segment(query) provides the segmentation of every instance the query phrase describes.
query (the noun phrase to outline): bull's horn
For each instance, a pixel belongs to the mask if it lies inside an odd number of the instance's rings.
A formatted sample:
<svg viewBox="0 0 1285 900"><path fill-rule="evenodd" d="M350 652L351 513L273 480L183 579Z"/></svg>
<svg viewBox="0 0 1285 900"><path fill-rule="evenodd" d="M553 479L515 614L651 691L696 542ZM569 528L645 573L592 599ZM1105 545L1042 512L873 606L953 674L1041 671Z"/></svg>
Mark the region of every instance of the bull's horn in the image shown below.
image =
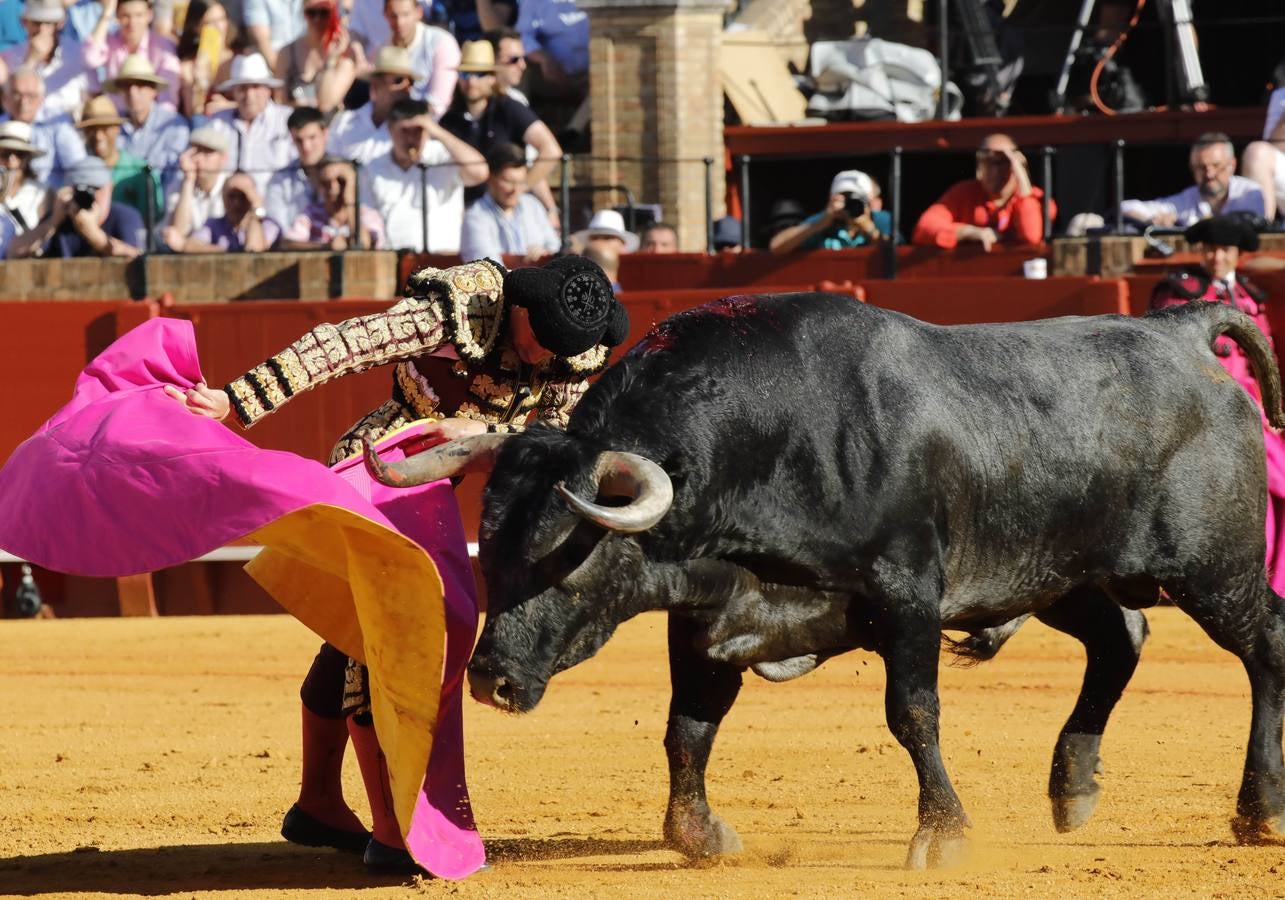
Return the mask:
<svg viewBox="0 0 1285 900"><path fill-rule="evenodd" d="M493 468L501 443L512 435L504 434L483 434L469 436L435 446L398 462L386 462L381 459L370 440L362 439L367 470L378 482L394 487L411 487L454 476L477 472L488 472Z"/></svg>
<svg viewBox="0 0 1285 900"><path fill-rule="evenodd" d="M571 491L563 481L554 487L573 510L582 517L610 530L629 533L646 531L661 520L673 502L673 488L669 476L658 464L640 455L621 451L607 451L600 454L595 465L594 474L599 493L611 496L627 496L633 499L627 506L605 506L583 499Z"/></svg>

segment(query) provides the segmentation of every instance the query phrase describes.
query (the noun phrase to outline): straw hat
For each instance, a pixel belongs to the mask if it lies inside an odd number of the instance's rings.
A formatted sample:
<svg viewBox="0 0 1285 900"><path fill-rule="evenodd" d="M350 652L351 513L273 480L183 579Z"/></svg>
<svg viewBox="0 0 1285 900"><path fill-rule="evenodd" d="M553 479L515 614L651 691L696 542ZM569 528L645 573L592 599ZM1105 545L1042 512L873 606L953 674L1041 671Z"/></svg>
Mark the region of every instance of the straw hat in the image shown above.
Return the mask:
<svg viewBox="0 0 1285 900"><path fill-rule="evenodd" d="M587 228L576 233L575 237L582 243L586 242L588 238L605 236L619 238L624 244L624 252L631 253L638 249L640 240L637 235L625 229L623 217L616 209L605 209L595 212L590 221Z"/></svg>
<svg viewBox="0 0 1285 900"><path fill-rule="evenodd" d="M125 121L118 113L115 105L109 97L103 96L97 96L89 99L84 105L80 121L76 124L76 128L81 129L102 126L120 125Z"/></svg>
<svg viewBox="0 0 1285 900"><path fill-rule="evenodd" d="M165 79L158 76L147 56L143 54L131 54L124 59L116 75L112 78L103 83L103 91L109 93L123 93L128 83L146 83L161 89L169 86L169 82Z"/></svg>
<svg viewBox="0 0 1285 900"><path fill-rule="evenodd" d="M33 157L42 155L47 152L31 143L32 129L28 123L15 120L11 120L0 123L0 149L20 152L29 154Z"/></svg>
<svg viewBox="0 0 1285 900"><path fill-rule="evenodd" d="M26 0L20 18L37 23L62 23L65 19L65 10L60 0Z"/></svg>
<svg viewBox="0 0 1285 900"><path fill-rule="evenodd" d="M391 75L406 77L417 82L423 78L422 74L415 70L412 65L409 52L406 48L393 45L381 47L376 55L372 74Z"/></svg>
<svg viewBox="0 0 1285 900"><path fill-rule="evenodd" d="M218 127L212 124L205 124L191 131L189 138L189 145L227 154L230 149L230 141L227 135Z"/></svg>
<svg viewBox="0 0 1285 900"><path fill-rule="evenodd" d="M467 72L493 74L496 70L494 50L489 41L483 40L464 42L461 48L461 58L458 68L458 72Z"/></svg>
<svg viewBox="0 0 1285 900"><path fill-rule="evenodd" d="M238 86L261 85L273 88L281 87L283 82L275 77L262 54L253 53L248 55L235 57L232 62L229 79L217 86L216 91L220 93L227 93Z"/></svg>

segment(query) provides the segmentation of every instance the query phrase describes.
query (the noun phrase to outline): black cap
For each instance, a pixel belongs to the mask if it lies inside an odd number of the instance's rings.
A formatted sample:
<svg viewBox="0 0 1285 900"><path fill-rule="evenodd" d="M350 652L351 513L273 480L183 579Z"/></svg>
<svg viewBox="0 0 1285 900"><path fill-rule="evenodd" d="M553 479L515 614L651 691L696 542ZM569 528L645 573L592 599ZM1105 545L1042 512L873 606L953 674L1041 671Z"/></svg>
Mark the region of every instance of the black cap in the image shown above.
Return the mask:
<svg viewBox="0 0 1285 900"><path fill-rule="evenodd" d="M504 277L505 300L527 309L534 334L541 345L561 357L577 356L600 344L619 345L628 335L628 314L615 296L608 278L596 263L579 256L562 256L551 260L542 267L515 268Z"/></svg>
<svg viewBox="0 0 1285 900"><path fill-rule="evenodd" d="M1259 248L1259 239L1251 223L1240 215L1222 215L1199 221L1188 228L1184 233L1184 238L1190 243L1201 243L1218 246L1234 246L1244 251L1253 251Z"/></svg>

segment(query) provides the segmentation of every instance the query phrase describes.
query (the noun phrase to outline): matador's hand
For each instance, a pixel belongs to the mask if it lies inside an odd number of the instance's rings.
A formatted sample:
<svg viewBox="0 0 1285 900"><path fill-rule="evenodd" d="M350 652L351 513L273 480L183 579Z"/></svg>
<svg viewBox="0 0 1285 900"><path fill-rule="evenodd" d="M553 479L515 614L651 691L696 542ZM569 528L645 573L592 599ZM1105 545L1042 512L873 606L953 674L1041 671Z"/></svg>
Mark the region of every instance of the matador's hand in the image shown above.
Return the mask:
<svg viewBox="0 0 1285 900"><path fill-rule="evenodd" d="M230 411L230 400L224 391L211 389L202 382L185 391L173 385L166 385L164 389L166 394L184 405L189 412L221 421L227 417Z"/></svg>

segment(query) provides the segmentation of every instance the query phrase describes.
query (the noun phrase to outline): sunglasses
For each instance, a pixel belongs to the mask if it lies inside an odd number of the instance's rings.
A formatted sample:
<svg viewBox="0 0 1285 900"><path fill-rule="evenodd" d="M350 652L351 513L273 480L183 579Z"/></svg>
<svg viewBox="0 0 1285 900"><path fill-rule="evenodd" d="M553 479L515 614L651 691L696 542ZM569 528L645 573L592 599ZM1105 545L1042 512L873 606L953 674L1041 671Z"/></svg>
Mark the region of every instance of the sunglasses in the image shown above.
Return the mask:
<svg viewBox="0 0 1285 900"><path fill-rule="evenodd" d="M500 59L498 62L503 65L515 65L526 61L526 56L522 55L518 55Z"/></svg>

